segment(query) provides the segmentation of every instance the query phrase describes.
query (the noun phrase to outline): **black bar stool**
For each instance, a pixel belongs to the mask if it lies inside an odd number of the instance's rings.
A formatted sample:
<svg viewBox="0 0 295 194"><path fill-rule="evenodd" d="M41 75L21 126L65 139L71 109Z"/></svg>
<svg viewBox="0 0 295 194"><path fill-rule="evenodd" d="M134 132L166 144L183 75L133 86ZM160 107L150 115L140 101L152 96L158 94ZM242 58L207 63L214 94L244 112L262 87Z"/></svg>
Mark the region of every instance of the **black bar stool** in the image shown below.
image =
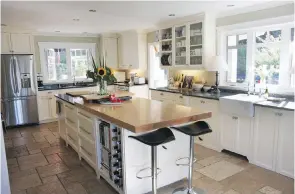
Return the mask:
<svg viewBox="0 0 295 194"><path fill-rule="evenodd" d="M152 193L155 194L157 193L157 176L160 172L160 170L157 166L157 146L161 144L167 143L171 141L175 140L175 138L172 132L169 128L161 128L157 130L152 132L136 136L129 136L129 137L137 140L147 145L151 146L151 157L152 167L150 168L145 168L139 171L136 176L140 179L145 178L152 177ZM147 169L151 169L152 173L151 172L151 176L140 177L138 174ZM159 173L157 172L159 169Z"/></svg>
<svg viewBox="0 0 295 194"><path fill-rule="evenodd" d="M188 165L189 167L188 182L188 186L186 189L185 187L179 188L173 191L173 194L201 194L205 193L204 191L198 188L194 189L192 185L193 171L193 165L196 160L195 158L194 160L194 137L197 136L203 135L207 133L211 133L212 131L209 125L204 121L197 121L197 122L183 126L177 127L170 127L190 136L190 143L189 158L189 163L187 164L176 164L179 165ZM183 159L185 158L181 158L179 159Z"/></svg>

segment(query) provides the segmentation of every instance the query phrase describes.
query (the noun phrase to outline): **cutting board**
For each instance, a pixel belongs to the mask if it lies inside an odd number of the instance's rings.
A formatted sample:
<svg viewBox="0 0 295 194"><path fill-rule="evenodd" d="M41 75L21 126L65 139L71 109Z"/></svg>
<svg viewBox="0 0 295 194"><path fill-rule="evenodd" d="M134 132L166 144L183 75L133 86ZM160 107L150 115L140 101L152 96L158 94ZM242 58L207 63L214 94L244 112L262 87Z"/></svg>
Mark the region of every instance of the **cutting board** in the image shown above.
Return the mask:
<svg viewBox="0 0 295 194"><path fill-rule="evenodd" d="M93 94L90 94L86 95L80 95L80 98L81 96L84 100L88 101L93 100L97 100L105 98L107 98L110 96L108 95L101 95ZM122 97L129 96L133 96L134 94L130 92L126 91L118 91L114 93L116 97Z"/></svg>
<svg viewBox="0 0 295 194"><path fill-rule="evenodd" d="M71 96L74 97L78 97L82 95L89 95L90 93L90 91L74 91L76 92L72 91L74 92L67 92L66 94Z"/></svg>

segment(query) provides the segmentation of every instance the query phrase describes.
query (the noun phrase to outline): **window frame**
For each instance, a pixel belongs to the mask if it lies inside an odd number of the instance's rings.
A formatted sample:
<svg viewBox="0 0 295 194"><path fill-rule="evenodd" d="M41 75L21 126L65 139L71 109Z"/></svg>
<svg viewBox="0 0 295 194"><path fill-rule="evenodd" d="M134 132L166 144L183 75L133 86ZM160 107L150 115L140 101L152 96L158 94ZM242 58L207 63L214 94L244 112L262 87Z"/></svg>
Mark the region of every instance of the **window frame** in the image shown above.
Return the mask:
<svg viewBox="0 0 295 194"><path fill-rule="evenodd" d="M71 83L75 80L76 81L89 81L93 80L89 78L78 78L74 79L72 76L71 54L71 49L90 49L92 55L95 61L96 55L96 43L79 43L59 42L38 42L40 58L40 61L41 71L43 75L43 83L47 84L58 83ZM66 57L67 71L68 79L62 80L49 80L48 77L47 67L47 63L44 50L49 48L59 48L66 49Z"/></svg>
<svg viewBox="0 0 295 194"><path fill-rule="evenodd" d="M233 36L233 35L237 36L243 34L247 34L247 69L248 70L246 76L248 81L243 82L245 83L230 82L228 81L227 72L220 72L221 76L220 85L223 86L227 86L239 88L244 88L248 86L248 83L253 86L254 82L254 78L255 74L254 70L255 60L255 49L264 45L268 46L274 44L280 44L280 75L287 75L286 73L291 67L290 61L290 57L289 53L291 52L290 48L291 36L291 28L294 28L293 24L288 22L288 23L272 25L268 26L256 27L250 27L247 29L232 29L228 30L224 29L218 29L219 39L219 54L225 58L227 62L228 49L234 46L228 46L227 39L228 36ZM281 34L282 38L280 42L264 44L258 43L260 45L257 45L256 40L256 32L261 31L272 31L275 30L281 30ZM279 91L286 91L288 92L293 89L291 82L291 76L289 73L288 76L279 76L279 85L274 85L266 84L270 90L281 92Z"/></svg>

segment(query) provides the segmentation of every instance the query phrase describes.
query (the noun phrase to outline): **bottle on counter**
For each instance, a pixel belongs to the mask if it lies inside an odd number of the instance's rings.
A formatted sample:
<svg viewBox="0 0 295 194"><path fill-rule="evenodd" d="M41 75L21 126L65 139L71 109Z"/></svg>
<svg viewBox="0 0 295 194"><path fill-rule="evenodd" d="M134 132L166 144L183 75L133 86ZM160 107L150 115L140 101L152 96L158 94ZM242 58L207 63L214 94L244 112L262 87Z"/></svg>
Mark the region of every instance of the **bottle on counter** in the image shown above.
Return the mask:
<svg viewBox="0 0 295 194"><path fill-rule="evenodd" d="M263 97L266 99L269 97L269 92L267 87L266 87Z"/></svg>

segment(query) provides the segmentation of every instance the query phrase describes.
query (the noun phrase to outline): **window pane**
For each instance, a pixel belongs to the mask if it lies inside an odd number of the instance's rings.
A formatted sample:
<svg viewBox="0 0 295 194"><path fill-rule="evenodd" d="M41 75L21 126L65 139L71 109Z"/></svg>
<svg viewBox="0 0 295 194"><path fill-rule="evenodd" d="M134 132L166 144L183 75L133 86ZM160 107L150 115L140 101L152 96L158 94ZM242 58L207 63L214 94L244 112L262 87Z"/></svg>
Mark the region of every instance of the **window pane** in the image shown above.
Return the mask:
<svg viewBox="0 0 295 194"><path fill-rule="evenodd" d="M255 64L255 81L259 83L271 84L275 84L275 85L279 83L279 78L280 58L280 49L275 47L269 47L271 48L263 47L259 47L256 49Z"/></svg>
<svg viewBox="0 0 295 194"><path fill-rule="evenodd" d="M72 72L72 76L75 76L75 78L86 78L86 71L89 69L93 69L91 68L92 66L91 61L88 61L89 51L88 49L80 49L76 50L76 56L72 56L71 54L71 60ZM71 51L73 50L72 48Z"/></svg>
<svg viewBox="0 0 295 194"><path fill-rule="evenodd" d="M228 36L228 46L236 46L236 35L232 36Z"/></svg>
<svg viewBox="0 0 295 194"><path fill-rule="evenodd" d="M67 71L66 56L66 49L62 48L50 48L44 50L47 63L46 65L47 65L48 80L55 81L60 80L64 80L68 79Z"/></svg>
<svg viewBox="0 0 295 194"><path fill-rule="evenodd" d="M239 35L238 38L238 45L247 45L247 34L241 34L243 35Z"/></svg>
<svg viewBox="0 0 295 194"><path fill-rule="evenodd" d="M273 42L277 42L281 41L281 30L276 30L272 31L268 31L260 32L256 32L256 43L264 43Z"/></svg>
<svg viewBox="0 0 295 194"><path fill-rule="evenodd" d="M256 32L256 43L264 43L266 40L267 36L267 32Z"/></svg>

